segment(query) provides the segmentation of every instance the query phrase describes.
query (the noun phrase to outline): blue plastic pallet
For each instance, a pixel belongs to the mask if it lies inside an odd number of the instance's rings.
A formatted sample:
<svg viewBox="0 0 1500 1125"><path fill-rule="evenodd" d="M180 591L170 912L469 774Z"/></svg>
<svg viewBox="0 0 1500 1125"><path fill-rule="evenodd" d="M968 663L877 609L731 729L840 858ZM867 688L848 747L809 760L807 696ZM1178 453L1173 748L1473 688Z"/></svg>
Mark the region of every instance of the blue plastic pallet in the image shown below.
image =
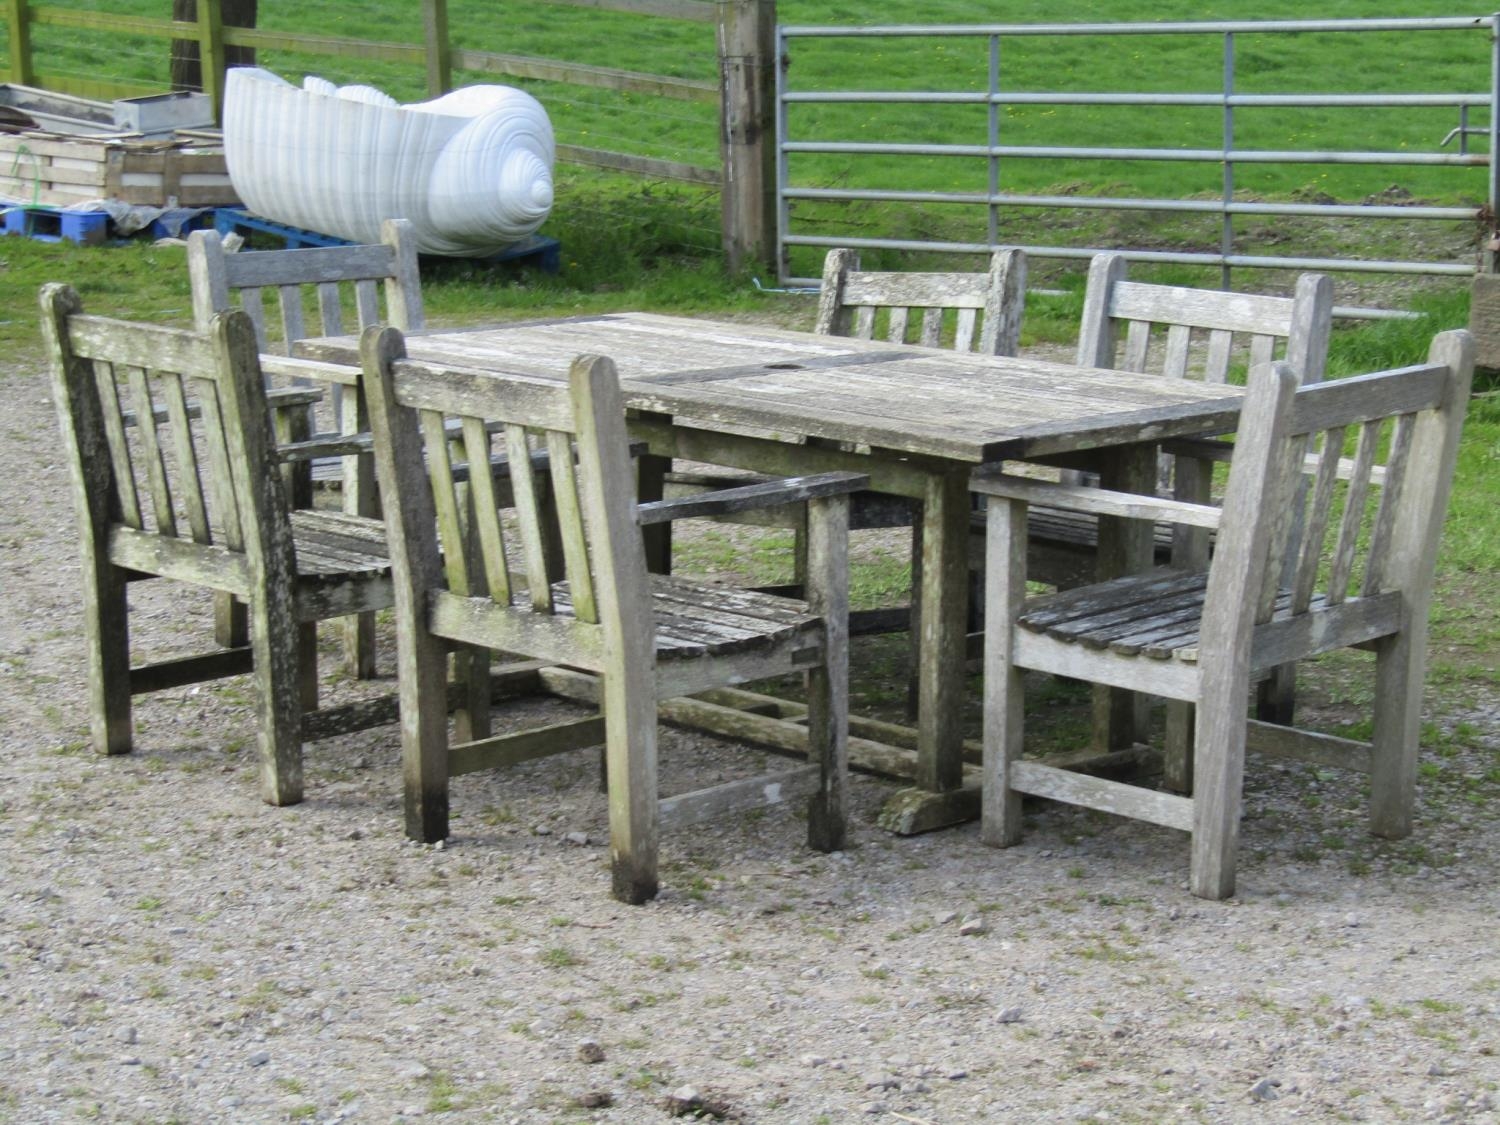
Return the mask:
<svg viewBox="0 0 1500 1125"><path fill-rule="evenodd" d="M293 227L254 215L237 208L218 208L214 216L214 228L221 236L231 233L246 234L252 232L264 233L282 239L286 248L327 247L350 245L350 240ZM531 236L495 255L462 260L492 264L531 261L544 272L556 273L560 267L560 244L557 239L536 235Z"/></svg>
<svg viewBox="0 0 1500 1125"><path fill-rule="evenodd" d="M108 238L109 214L104 211L75 211L32 206L14 205L3 211L4 233L46 242L70 241L86 245L103 245Z"/></svg>

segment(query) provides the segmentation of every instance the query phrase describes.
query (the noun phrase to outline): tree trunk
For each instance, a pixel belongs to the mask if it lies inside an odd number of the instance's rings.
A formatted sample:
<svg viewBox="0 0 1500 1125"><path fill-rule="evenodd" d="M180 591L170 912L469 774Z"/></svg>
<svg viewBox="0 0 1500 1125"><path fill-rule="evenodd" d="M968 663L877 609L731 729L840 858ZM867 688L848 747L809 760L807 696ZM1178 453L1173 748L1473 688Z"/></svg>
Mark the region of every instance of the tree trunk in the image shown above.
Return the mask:
<svg viewBox="0 0 1500 1125"><path fill-rule="evenodd" d="M172 40L171 86L174 91L199 91L203 90L199 45L196 40ZM250 28L256 27L258 0L221 0L222 21L225 26ZM172 0L172 18L177 21L195 22L197 18L197 0ZM228 47L226 51L226 66L255 65L254 48Z"/></svg>

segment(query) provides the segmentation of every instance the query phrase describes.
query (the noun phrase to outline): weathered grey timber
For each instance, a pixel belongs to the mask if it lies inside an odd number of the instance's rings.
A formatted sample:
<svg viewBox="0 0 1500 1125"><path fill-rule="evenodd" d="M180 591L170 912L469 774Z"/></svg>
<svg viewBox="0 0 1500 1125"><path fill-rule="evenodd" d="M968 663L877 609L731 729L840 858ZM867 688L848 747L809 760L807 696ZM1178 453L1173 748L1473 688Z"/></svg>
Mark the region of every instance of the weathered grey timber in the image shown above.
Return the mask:
<svg viewBox="0 0 1500 1125"><path fill-rule="evenodd" d="M316 621L391 606L390 569L381 522L339 512L288 510L252 323L242 310L214 315L205 334L85 316L74 290L55 283L41 290L42 324L50 356L53 392L63 430L80 529L92 740L99 753L122 754L132 750L131 695L249 671L255 679L261 794L268 803L297 803L303 794L301 746L305 738L348 732L390 719L371 705L317 711ZM249 637L245 645L156 664L130 666L126 598L127 582L161 577L206 587L248 605Z"/></svg>
<svg viewBox="0 0 1500 1125"><path fill-rule="evenodd" d="M836 248L826 255L815 332L872 339L876 334L878 321L884 321L881 333L889 342L938 347L949 330L953 349L1014 357L1018 351L1026 281L1025 252L1011 248L996 250L985 273L909 273L861 271L858 251ZM919 323L911 324L913 312L920 312Z"/></svg>
<svg viewBox="0 0 1500 1125"><path fill-rule="evenodd" d="M631 423L632 435L647 440L651 453L786 477L840 470L866 473L871 489L924 503L918 715L918 785L937 794L962 784L962 742L959 700L964 678L967 551L970 531L969 471L978 464L1006 459L1064 458L1081 467L1100 466L1114 483L1132 458L1113 455L1101 466L1097 454L1143 442L1151 466L1156 440L1234 430L1243 396L1242 388L1184 380L1163 380L1014 357L999 357L641 313L622 313L413 334L405 342L411 358L396 367L412 375L429 368L446 370L454 394L480 397L493 371L527 376L540 389L561 382L576 354L597 353L616 357L625 405L639 412ZM295 353L312 360L349 364L359 354L356 338L344 337L301 341Z"/></svg>
<svg viewBox="0 0 1500 1125"><path fill-rule="evenodd" d="M1025 295L1026 263L1024 251L1012 248L995 251L985 273L911 273L861 271L858 251L834 248L826 256L815 333L872 340L878 335L893 344L913 343L936 348L946 341L955 351L1016 356ZM914 588L920 588L921 566L919 510L910 502L872 492L854 497L851 509L851 531L913 525L912 568ZM916 615L857 615L850 628L859 633L876 632L879 624L921 630ZM698 472L687 478L673 474L667 478L668 487L721 488L740 483L737 479ZM799 563L803 556L799 537L796 553Z"/></svg>
<svg viewBox="0 0 1500 1125"><path fill-rule="evenodd" d="M1030 793L1192 832L1191 890L1207 899L1232 895L1246 746L1370 774L1370 831L1389 838L1411 830L1429 599L1434 565L1473 374L1473 343L1466 331L1436 337L1426 365L1300 387L1293 367L1281 362L1253 371L1222 508L1179 500L1151 502L1076 485L1068 506L1116 518L1176 520L1217 530L1213 559L1200 571L1162 569L1026 600L1026 553L1020 549L1032 500L1063 504L1062 486L981 470L972 485L990 498L987 583L990 626L986 633L983 839L998 846L1014 844L1021 833L1020 794ZM1023 758L1023 671L1028 668L1178 700L1197 709L1190 797L1074 774ZM1246 720L1251 678L1270 668L1353 645L1376 652L1372 739L1369 745ZM1384 488L1369 488L1377 460L1384 460ZM1357 440L1352 462L1342 458L1346 436Z"/></svg>
<svg viewBox="0 0 1500 1125"><path fill-rule="evenodd" d="M394 565L407 834L429 843L448 836L450 775L605 742L614 892L623 902L645 902L657 891L657 839L663 822L683 823L790 792L786 774L658 800L656 741L658 700L794 672L807 672L807 745L815 793L809 809L809 845L827 851L841 847L845 836L847 721L848 495L868 482L857 472L795 480L775 494L764 484L724 499L727 508L750 500L805 504L809 512L809 578L806 602L648 574L641 525L670 517L671 502L637 507L623 400L610 359L584 355L572 362L565 383L496 370L483 374L406 362L399 330L372 328L364 333L361 350ZM447 652L471 646L522 654L597 676L601 717L546 728L450 744L443 690ZM466 511L455 485L454 460L488 466L495 432L507 446L517 529L507 535L495 502L490 473L470 473L473 503ZM529 453L533 445L547 449L546 495ZM713 514L708 497L685 501L689 515ZM562 574L544 547L554 521ZM450 440L450 422L457 422L463 441Z"/></svg>
<svg viewBox="0 0 1500 1125"><path fill-rule="evenodd" d="M1080 364L1225 384L1236 361L1248 371L1258 369L1280 355L1306 384L1323 380L1333 308L1331 281L1323 274L1300 274L1291 298L1131 282L1126 277L1126 258L1116 254L1100 254L1091 261L1077 353ZM1069 586L1111 575L1095 567L1096 518L1084 513L1034 512L1031 545L1033 579ZM1163 453L1158 466L1158 488L1185 501L1208 501L1212 467L1208 460L1179 458ZM1188 566L1205 566L1211 540L1209 530L1177 527L1170 542L1158 535L1154 551L1156 561ZM1290 723L1294 704L1295 668L1269 669L1259 688L1261 718ZM1168 717L1169 763L1182 762L1191 740L1191 711L1173 703ZM1098 705L1120 717L1113 741L1129 741L1129 701L1116 693L1109 703L1101 696ZM1070 520L1077 526L1059 536L1048 526ZM1063 474L1068 483L1078 483L1077 474Z"/></svg>
<svg viewBox="0 0 1500 1125"><path fill-rule="evenodd" d="M378 516L371 456L353 443L368 432L368 420L358 392L357 369L338 370L289 358L292 344L309 335L335 335L344 332L343 289L350 289L358 327L387 322L409 330L424 327L418 258L408 221L397 219L382 223L382 244L227 253L215 231L195 231L188 238L187 256L195 324L205 332L214 314L239 305L251 319L267 376L328 385L337 422L334 432L311 435L287 466L319 460L318 471L336 466L346 513L374 518ZM362 679L374 676L374 616L365 613L344 622L345 663L350 673ZM230 603L218 605L221 644L239 643L244 623ZM297 473L303 483L298 491L310 500L308 464ZM310 297L315 303L315 318L309 328L306 304ZM275 317L268 317L267 296L274 298Z"/></svg>

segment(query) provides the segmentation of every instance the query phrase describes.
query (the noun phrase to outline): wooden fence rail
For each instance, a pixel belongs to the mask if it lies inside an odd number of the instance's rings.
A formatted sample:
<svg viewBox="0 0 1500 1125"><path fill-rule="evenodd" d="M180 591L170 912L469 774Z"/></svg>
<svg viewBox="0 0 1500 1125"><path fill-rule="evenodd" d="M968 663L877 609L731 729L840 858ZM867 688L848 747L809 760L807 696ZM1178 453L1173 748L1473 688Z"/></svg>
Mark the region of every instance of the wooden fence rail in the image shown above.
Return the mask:
<svg viewBox="0 0 1500 1125"><path fill-rule="evenodd" d="M774 52L775 0L546 0L555 4L715 24L719 82L701 81L554 60L453 47L448 30L447 0L421 0L425 43L413 44L225 26L220 17L220 0L198 0L196 22L150 18L51 6L26 0L0 0L8 42L6 80L82 96L125 97L161 92L135 83L93 77L87 82L49 73L33 48L32 28L47 26L197 43L202 63L204 92L212 98L216 115L221 114L226 47L289 51L421 67L430 97L451 90L454 70L720 105L720 167L710 167L568 144L558 145L558 160L653 179L668 179L720 187L723 193L723 246L728 270L760 265L774 269Z"/></svg>

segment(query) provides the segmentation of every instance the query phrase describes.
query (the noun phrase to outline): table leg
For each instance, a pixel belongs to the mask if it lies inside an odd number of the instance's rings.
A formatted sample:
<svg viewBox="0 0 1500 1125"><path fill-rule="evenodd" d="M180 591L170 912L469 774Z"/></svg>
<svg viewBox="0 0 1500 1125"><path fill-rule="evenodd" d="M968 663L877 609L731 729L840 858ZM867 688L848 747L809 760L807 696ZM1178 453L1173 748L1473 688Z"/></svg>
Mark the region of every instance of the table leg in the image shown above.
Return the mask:
<svg viewBox="0 0 1500 1125"><path fill-rule="evenodd" d="M1094 750L1104 752L1129 748L1139 736L1144 736L1148 720L1149 696L1096 684L1093 700ZM1098 576L1100 580L1149 569L1154 559L1154 528L1147 521L1100 517L1098 539ZM1153 495L1156 489L1158 455L1154 443L1114 448L1101 453L1100 468L1101 486L1107 489Z"/></svg>
<svg viewBox="0 0 1500 1125"><path fill-rule="evenodd" d="M964 790L961 712L965 677L966 621L968 593L967 572L969 522L968 469L928 477L923 502L920 588L913 595L919 601L916 648L918 693L916 787L893 795L880 818L882 826L902 834L923 832L974 818L976 794Z"/></svg>

